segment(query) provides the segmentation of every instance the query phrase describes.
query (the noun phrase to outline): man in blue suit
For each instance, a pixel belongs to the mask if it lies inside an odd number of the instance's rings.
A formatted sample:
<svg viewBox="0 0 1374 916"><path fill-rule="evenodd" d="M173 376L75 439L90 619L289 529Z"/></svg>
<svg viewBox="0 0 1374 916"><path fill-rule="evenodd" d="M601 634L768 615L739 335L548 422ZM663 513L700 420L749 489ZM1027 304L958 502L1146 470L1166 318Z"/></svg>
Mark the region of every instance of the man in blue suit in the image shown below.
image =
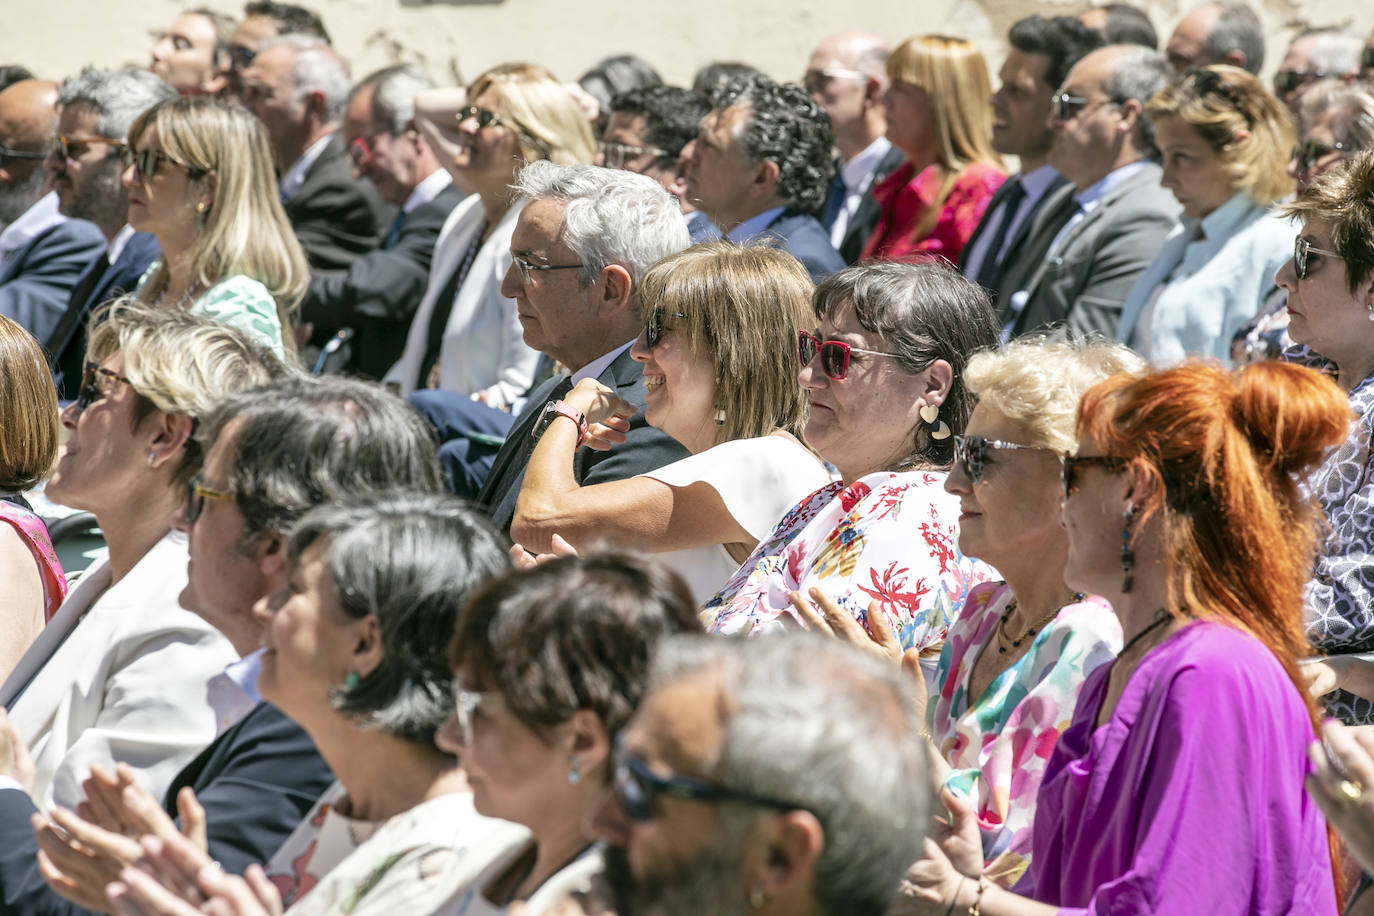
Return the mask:
<svg viewBox="0 0 1374 916"><path fill-rule="evenodd" d="M58 201L59 211L65 216L94 223L108 245L87 264L46 337L39 337L49 352L51 368L62 400L75 399L82 371L88 317L98 304L133 291L143 274L160 253L155 236L136 231L126 223L128 190L120 182L123 166L121 155L130 125L139 114L156 103L177 97L175 89L151 72L132 70L111 71L88 68L63 82L58 94L59 114L57 136L46 161L47 172Z"/></svg>
<svg viewBox="0 0 1374 916"><path fill-rule="evenodd" d="M846 266L815 214L821 210L836 167L831 155L834 140L830 122L803 87L777 83L760 74L728 81L712 98L713 109L701 122L697 138L685 148L687 198L701 208L727 239L742 244L757 238L774 239L800 262L816 281Z"/></svg>
<svg viewBox="0 0 1374 916"><path fill-rule="evenodd" d="M106 244L98 229L89 222L69 219L58 211L57 196L45 192L45 173L42 164L56 126L57 85L47 81L23 80L0 92L0 313L17 322L42 341L58 322L76 279Z"/></svg>

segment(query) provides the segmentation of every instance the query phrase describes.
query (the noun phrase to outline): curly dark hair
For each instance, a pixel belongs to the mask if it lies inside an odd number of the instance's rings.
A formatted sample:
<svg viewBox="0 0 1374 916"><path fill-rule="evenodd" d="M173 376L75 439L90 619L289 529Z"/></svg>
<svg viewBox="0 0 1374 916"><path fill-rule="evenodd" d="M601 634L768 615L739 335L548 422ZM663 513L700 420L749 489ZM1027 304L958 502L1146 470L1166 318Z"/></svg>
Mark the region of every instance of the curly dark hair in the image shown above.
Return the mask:
<svg viewBox="0 0 1374 916"><path fill-rule="evenodd" d="M610 103L610 112L633 116L640 115L646 119L647 141L651 145L666 151L674 162L687 143L696 138L700 122L710 111L711 105L704 95L693 90L668 86L654 86L629 90L616 96Z"/></svg>
<svg viewBox="0 0 1374 916"><path fill-rule="evenodd" d="M253 0L245 5L244 17L260 16L273 19L277 23L278 35L301 34L314 36L330 44L331 39L320 17L312 11L294 4L277 2L273 0Z"/></svg>
<svg viewBox="0 0 1374 916"><path fill-rule="evenodd" d="M778 165L777 192L794 206L810 212L818 212L824 203L829 184L834 176L833 133L829 120L802 86L792 83L778 84L764 75L744 77L725 83L711 99L716 110L747 105L751 113L738 130L737 142L744 156L752 163L771 161Z"/></svg>

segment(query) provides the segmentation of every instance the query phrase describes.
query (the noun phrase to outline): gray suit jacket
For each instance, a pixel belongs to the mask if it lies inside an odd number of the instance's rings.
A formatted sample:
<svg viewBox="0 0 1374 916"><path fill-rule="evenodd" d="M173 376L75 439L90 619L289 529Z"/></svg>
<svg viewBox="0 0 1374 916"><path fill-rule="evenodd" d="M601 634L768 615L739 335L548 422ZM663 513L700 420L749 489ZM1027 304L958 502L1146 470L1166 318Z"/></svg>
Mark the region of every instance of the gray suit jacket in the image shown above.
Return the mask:
<svg viewBox="0 0 1374 916"><path fill-rule="evenodd" d="M1181 210L1172 193L1160 186L1160 167L1151 162L1106 194L1094 209L1073 228L1057 251L1044 258L1023 286L1004 285L1004 290L1027 289L1030 294L1013 327L1013 337L1060 326L1076 333L1096 333L1115 340L1124 302L1137 280L1160 251ZM1042 231L1068 208L1070 216L1074 210L1072 186L1066 199L1051 201L1044 210L1054 210Z"/></svg>

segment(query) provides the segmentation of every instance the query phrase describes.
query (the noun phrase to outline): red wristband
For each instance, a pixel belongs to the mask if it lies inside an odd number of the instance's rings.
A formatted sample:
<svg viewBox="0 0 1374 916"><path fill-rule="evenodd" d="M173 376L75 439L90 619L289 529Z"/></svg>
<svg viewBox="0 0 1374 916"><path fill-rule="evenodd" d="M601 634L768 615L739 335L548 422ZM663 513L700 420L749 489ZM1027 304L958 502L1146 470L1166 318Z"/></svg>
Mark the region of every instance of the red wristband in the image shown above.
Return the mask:
<svg viewBox="0 0 1374 916"><path fill-rule="evenodd" d="M571 420L578 426L578 437L575 450L581 448L588 436L588 428L583 414L562 400L553 403L551 408L553 413Z"/></svg>

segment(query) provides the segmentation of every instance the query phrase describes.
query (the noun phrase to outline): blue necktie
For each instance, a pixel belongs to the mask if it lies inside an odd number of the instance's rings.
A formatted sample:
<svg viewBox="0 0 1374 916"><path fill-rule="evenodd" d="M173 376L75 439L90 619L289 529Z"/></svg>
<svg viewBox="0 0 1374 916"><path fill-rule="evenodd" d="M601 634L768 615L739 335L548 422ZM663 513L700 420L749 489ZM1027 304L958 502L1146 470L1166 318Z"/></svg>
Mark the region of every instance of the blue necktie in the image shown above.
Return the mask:
<svg viewBox="0 0 1374 916"><path fill-rule="evenodd" d="M402 210L397 213L390 226L382 246L383 249L391 249L399 239L402 227L407 214Z"/></svg>
<svg viewBox="0 0 1374 916"><path fill-rule="evenodd" d="M827 231L832 228L836 219L843 208L848 192L841 175L837 172L829 187L823 213L822 224Z"/></svg>

